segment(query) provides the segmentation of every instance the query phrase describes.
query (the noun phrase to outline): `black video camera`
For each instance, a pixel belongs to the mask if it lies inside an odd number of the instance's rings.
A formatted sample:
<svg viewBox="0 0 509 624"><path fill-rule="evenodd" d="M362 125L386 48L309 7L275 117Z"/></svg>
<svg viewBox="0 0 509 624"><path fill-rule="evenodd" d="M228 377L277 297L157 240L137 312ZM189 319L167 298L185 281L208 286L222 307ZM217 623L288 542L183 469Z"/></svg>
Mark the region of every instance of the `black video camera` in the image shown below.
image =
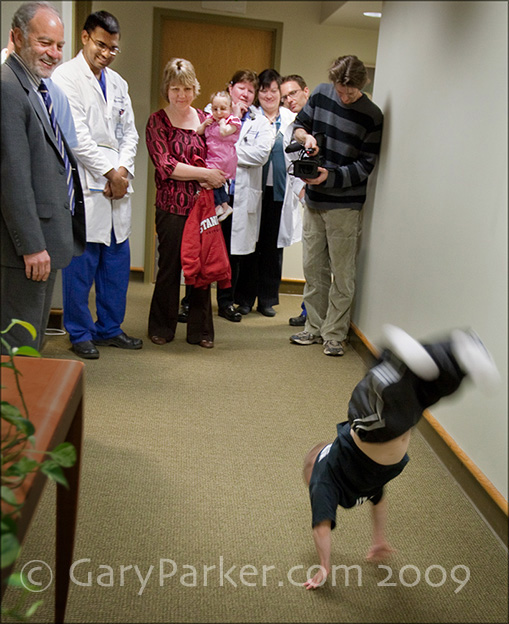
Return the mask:
<svg viewBox="0 0 509 624"><path fill-rule="evenodd" d="M294 141L287 146L285 150L286 153L292 153L300 151L298 159L293 162L293 170L288 172L294 176L303 179L316 179L320 174L317 167L322 166L323 158L319 153L314 156L311 155L313 150L307 150L298 142ZM315 136L318 147L321 151L324 135L320 134Z"/></svg>

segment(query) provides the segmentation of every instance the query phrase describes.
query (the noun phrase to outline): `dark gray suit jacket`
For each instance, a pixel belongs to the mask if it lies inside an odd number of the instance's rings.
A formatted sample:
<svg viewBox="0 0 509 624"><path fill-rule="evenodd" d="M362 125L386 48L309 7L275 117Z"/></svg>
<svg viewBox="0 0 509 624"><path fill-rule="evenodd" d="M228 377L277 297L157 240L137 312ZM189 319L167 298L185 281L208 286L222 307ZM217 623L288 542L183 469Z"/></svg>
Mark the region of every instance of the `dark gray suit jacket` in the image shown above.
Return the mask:
<svg viewBox="0 0 509 624"><path fill-rule="evenodd" d="M23 255L47 250L50 256L52 269L64 268L69 264L73 256L82 254L86 246L85 219L83 195L76 163L71 149L66 145L73 172L76 204L74 216L71 215L67 189L65 165L59 151L55 136L42 103L33 89L25 70L12 54L1 67L1 230L0 234L1 250L1 265L24 268Z"/></svg>

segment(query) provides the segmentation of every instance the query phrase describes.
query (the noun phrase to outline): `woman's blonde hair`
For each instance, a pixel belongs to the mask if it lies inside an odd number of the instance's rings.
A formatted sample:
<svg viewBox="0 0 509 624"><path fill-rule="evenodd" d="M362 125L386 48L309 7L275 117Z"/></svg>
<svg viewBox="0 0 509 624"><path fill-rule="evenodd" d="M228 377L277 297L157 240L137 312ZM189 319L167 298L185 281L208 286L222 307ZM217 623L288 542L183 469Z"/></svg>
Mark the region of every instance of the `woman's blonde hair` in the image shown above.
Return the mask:
<svg viewBox="0 0 509 624"><path fill-rule="evenodd" d="M164 99L168 102L168 89L172 83L193 88L195 97L199 95L200 91L200 85L196 77L195 69L190 61L180 58L172 58L166 65L163 74L163 78L161 86L161 93Z"/></svg>

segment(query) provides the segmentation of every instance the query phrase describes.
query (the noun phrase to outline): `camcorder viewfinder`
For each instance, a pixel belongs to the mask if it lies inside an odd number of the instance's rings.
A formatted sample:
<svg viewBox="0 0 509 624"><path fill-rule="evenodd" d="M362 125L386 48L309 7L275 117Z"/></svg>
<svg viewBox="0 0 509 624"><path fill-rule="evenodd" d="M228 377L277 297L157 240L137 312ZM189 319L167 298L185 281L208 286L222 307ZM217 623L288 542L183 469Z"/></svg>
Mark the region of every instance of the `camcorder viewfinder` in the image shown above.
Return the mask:
<svg viewBox="0 0 509 624"><path fill-rule="evenodd" d="M294 176L303 179L312 179L317 178L320 174L317 167L322 166L323 159L319 152L322 150L324 139L324 134L317 134L315 137L319 151L317 155L313 156L311 155L314 150L306 150L301 143L295 141L291 143L285 148L285 152L288 153L300 152L297 160L293 161L293 169L289 173Z"/></svg>

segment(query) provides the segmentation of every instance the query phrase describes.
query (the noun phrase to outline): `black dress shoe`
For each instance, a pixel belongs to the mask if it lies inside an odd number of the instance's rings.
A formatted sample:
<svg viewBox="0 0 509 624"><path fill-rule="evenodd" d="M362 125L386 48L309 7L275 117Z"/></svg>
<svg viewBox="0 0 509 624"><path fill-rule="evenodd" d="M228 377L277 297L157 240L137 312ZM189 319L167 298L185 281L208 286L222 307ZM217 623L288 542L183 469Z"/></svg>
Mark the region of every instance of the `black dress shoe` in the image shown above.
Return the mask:
<svg viewBox="0 0 509 624"><path fill-rule="evenodd" d="M228 306L222 307L218 309L218 315L230 321L235 322L240 322L242 319L242 315L234 309L233 304Z"/></svg>
<svg viewBox="0 0 509 624"><path fill-rule="evenodd" d="M302 313L297 317L293 317L289 319L289 325L294 326L305 326L306 319L306 315Z"/></svg>
<svg viewBox="0 0 509 624"><path fill-rule="evenodd" d="M263 315L269 317L274 317L276 314L276 312L272 306L257 306L257 311L261 313Z"/></svg>
<svg viewBox="0 0 509 624"><path fill-rule="evenodd" d="M163 337L155 335L151 335L153 336L150 336L151 342L157 345L163 345L167 343L168 341Z"/></svg>
<svg viewBox="0 0 509 624"><path fill-rule="evenodd" d="M192 345L196 345L209 349L214 347L214 341L207 338L205 338L198 341L191 341L188 339L186 339L187 342Z"/></svg>
<svg viewBox="0 0 509 624"><path fill-rule="evenodd" d="M250 307L252 306L244 305L239 305L238 307L237 305L236 311L243 315L243 316L249 314L252 308Z"/></svg>
<svg viewBox="0 0 509 624"><path fill-rule="evenodd" d="M137 349L141 349L143 345L143 341L137 338L131 337L123 332L117 336L111 338L100 340L95 340L92 342L96 345L105 346L114 346L123 349L133 350Z"/></svg>
<svg viewBox="0 0 509 624"><path fill-rule="evenodd" d="M83 341L72 344L71 350L77 355L82 358L87 359L98 359L100 355L98 349L94 345L92 341Z"/></svg>
<svg viewBox="0 0 509 624"><path fill-rule="evenodd" d="M189 311L189 305L183 304L182 304L179 310L178 315L178 322L185 323L187 323L188 319Z"/></svg>

